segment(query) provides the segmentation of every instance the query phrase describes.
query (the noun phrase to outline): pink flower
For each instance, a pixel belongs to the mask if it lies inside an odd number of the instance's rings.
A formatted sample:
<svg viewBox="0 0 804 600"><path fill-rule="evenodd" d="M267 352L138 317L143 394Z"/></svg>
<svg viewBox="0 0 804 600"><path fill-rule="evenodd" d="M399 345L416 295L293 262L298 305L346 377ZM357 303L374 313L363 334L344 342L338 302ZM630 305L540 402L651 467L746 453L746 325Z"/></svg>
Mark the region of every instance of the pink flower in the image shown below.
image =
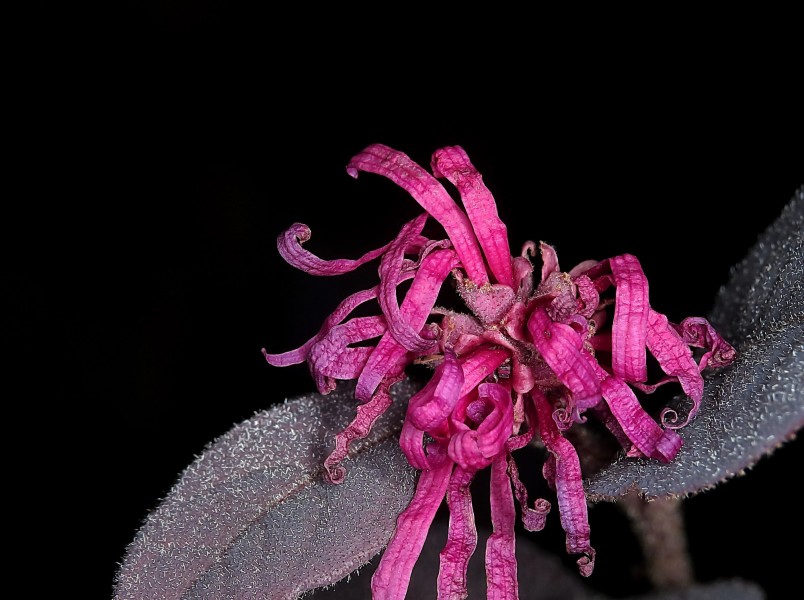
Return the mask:
<svg viewBox="0 0 804 600"><path fill-rule="evenodd" d="M535 242L525 242L520 256L510 256L506 227L498 217L495 200L460 146L438 149L432 157L432 175L401 152L375 143L354 157L346 169L355 178L360 171L383 175L410 193L426 212L403 226L394 241L355 260L323 260L302 248L311 233L305 225L295 224L278 238L279 251L289 263L313 275L339 275L379 258L380 283L343 300L316 335L296 351L264 355L271 365L284 366L306 361L321 393L333 391L337 380L356 380L356 398L362 403L353 422L336 437L334 450L324 463L329 479L336 484L344 479L343 461L351 441L365 436L391 402L390 387L405 376L405 367L415 362L434 365L433 378L410 400L399 442L411 465L421 471L414 498L402 515L372 581L374 599L402 599L437 508L446 497L450 511L448 541L443 549L438 584L439 598L465 598L467 565L477 541L469 486L478 470L491 467L490 493L493 533L487 542L486 565L489 599L517 598L517 567L514 555L515 497L526 529L541 530L551 503L541 498L530 503L511 453L537 438L549 452L542 474L555 491L568 552L577 554L581 575L590 575L594 564L579 457L565 433L591 416L605 425L630 455L671 461L683 443L675 430L694 418L703 395L702 368L730 364L736 353L703 318L689 318L676 325L649 306L647 280L636 257L625 255L584 263L562 272L553 247L540 243L541 271L534 275ZM682 424L672 410L663 411L660 425L642 407L634 391L649 392L676 381L693 404ZM451 277L469 312L459 312L435 306L441 287ZM438 220L447 238L433 241L421 234L428 216ZM348 318L357 305L376 299L381 315ZM666 375L658 382L648 383L648 351ZM445 178L458 189L465 211L461 210L435 177ZM401 303L397 301L397 286L413 279ZM705 348L697 363L691 346Z"/></svg>

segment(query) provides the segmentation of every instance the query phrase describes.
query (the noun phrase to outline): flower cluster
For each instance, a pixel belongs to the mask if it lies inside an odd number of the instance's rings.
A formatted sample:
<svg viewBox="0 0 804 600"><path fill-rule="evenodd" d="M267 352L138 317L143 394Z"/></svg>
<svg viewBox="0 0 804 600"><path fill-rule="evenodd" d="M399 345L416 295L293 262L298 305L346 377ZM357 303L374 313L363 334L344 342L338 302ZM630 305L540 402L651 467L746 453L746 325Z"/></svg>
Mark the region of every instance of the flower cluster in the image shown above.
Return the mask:
<svg viewBox="0 0 804 600"><path fill-rule="evenodd" d="M581 575L588 576L595 566L579 457L565 432L591 415L612 433L629 455L671 461L683 443L676 430L695 416L703 395L702 369L730 364L736 353L703 318L689 318L676 325L650 307L647 280L638 260L629 254L581 264L562 272L554 249L546 243L525 242L520 255L511 257L506 227L497 214L495 200L461 147L442 147L433 154L430 174L403 153L376 143L352 158L346 171L355 178L360 171L383 175L407 191L426 212L404 225L392 242L355 260L324 260L303 249L311 230L296 223L278 238L278 250L288 263L312 275L338 275L379 258L379 284L343 299L315 337L296 350L280 354L263 353L270 365L285 366L306 361L321 393L333 391L337 380L356 380L355 395L361 403L354 421L336 437L334 449L323 465L331 482L342 482L350 442L365 435L391 404L390 387L405 376L405 367L417 361L435 366L431 380L410 399L399 442L411 465L421 471L413 499L402 515L372 581L374 599L403 599L432 520L445 497L450 511L448 538L440 556L439 598L466 598L467 564L478 542L469 487L478 470L491 467L490 500L493 530L485 548L488 598L517 598L517 567L514 552L515 498L525 527L532 531L542 529L551 504L543 498L530 502L511 453L536 439L548 452L542 475L555 492L568 552L577 554ZM677 382L693 404L683 423L671 409L663 410L658 424L642 407L635 390L649 393L667 382ZM468 311L460 312L435 306L441 288L451 278ZM422 234L427 218L438 220L447 237L433 241ZM367 301L377 301L382 314L349 318L354 309ZM647 352L653 356L665 376L648 383ZM444 178L456 187L464 206L462 210L436 178ZM411 281L402 301L398 301L398 286ZM541 255L541 270L535 271L531 258Z"/></svg>

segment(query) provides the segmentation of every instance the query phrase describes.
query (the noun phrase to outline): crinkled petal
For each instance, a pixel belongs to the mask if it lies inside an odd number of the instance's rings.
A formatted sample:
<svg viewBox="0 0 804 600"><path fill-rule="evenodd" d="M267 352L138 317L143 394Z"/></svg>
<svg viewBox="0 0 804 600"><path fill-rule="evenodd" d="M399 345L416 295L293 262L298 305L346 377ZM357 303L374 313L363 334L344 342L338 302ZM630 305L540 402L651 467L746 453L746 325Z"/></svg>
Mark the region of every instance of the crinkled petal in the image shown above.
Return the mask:
<svg viewBox="0 0 804 600"><path fill-rule="evenodd" d="M400 308L400 317L413 328L420 330L424 326L437 297L441 285L457 262L456 254L453 250L444 249L430 253L422 262L405 297ZM355 395L359 399L365 401L370 399L379 382L388 374L402 370L407 362L407 350L388 333L386 332L369 358L358 379Z"/></svg>
<svg viewBox="0 0 804 600"><path fill-rule="evenodd" d="M515 511L511 480L508 475L508 458L504 455L497 456L491 466L490 495L490 507L493 532L486 543L486 556L487 598L491 600L518 600L517 564L515 553Z"/></svg>
<svg viewBox="0 0 804 600"><path fill-rule="evenodd" d="M439 600L463 600L468 597L467 584L467 570L469 560L476 549L477 537L470 487L476 471L456 467L453 472L449 484L446 497L450 513L447 541L440 554L440 567L437 585Z"/></svg>
<svg viewBox="0 0 804 600"><path fill-rule="evenodd" d="M331 276L343 274L351 271L385 253L390 244L368 252L356 260L346 259L324 260L316 256L303 248L302 244L309 240L311 236L311 231L307 225L300 223L295 223L288 229L278 236L277 243L278 250L283 259L294 267L312 275Z"/></svg>
<svg viewBox="0 0 804 600"><path fill-rule="evenodd" d="M720 335L705 318L697 317L690 317L683 320L677 327L682 339L688 344L708 350L700 360L699 367L701 371L707 367L717 368L729 365L735 360L737 354L735 349L727 342Z"/></svg>
<svg viewBox="0 0 804 600"><path fill-rule="evenodd" d="M397 300L397 289L404 262L405 251L412 241L418 238L428 217L426 213L405 224L382 258L379 270L381 280L378 300L383 313L387 320L389 331L396 341L408 350L412 351L421 352L432 346L432 341L422 338L414 328L401 317L400 310Z"/></svg>
<svg viewBox="0 0 804 600"><path fill-rule="evenodd" d="M444 460L438 467L423 471L419 478L414 496L407 508L398 516L396 530L372 578L372 600L404 600L408 588L413 567L421 552L430 526L447 490L453 465L450 461Z"/></svg>
<svg viewBox="0 0 804 600"><path fill-rule="evenodd" d="M330 377L340 379L354 379L359 375L372 351L372 347L349 347L349 345L378 337L384 334L387 329L386 323L383 317L358 317L333 327L326 336L311 347L309 359L311 368L314 372Z"/></svg>
<svg viewBox="0 0 804 600"><path fill-rule="evenodd" d="M594 551L590 543L590 529L588 521L588 512L585 494L583 487L580 463L576 450L570 442L560 434L552 418L553 408L541 392L537 391L532 396L536 405L539 431L542 439L555 461L555 484L561 522L566 534L566 547L568 552L576 554L580 553L585 555L578 562L581 575L590 576L594 566Z"/></svg>
<svg viewBox="0 0 804 600"><path fill-rule="evenodd" d="M508 459L508 469L510 480L513 485L517 501L521 509L521 520L526 530L533 532L542 530L546 523L547 516L551 508L551 504L548 500L541 498L534 500L532 508L528 504L528 493L519 476L518 468L514 459L509 452Z"/></svg>
<svg viewBox="0 0 804 600"><path fill-rule="evenodd" d="M381 144L372 144L352 158L347 167L347 172L353 177L357 177L359 171L370 172L384 176L404 189L431 215L442 225L453 244L463 266L471 280L479 285L488 282L488 277L480 250L471 223L467 217L437 180L405 154Z"/></svg>
<svg viewBox="0 0 804 600"><path fill-rule="evenodd" d="M649 293L648 282L637 258L632 255L626 254L610 258L609 262L616 287L614 317L612 327L612 366L615 374L622 380L634 382L644 382L647 378L646 345L649 304Z"/></svg>
<svg viewBox="0 0 804 600"><path fill-rule="evenodd" d="M581 307L578 314L588 319L592 317L597 310L600 302L599 294L593 282L585 275L581 275L572 280L577 287L579 298L581 302Z"/></svg>
<svg viewBox="0 0 804 600"><path fill-rule="evenodd" d="M432 155L431 168L435 177L445 177L457 188L468 216L491 271L498 283L512 288L514 283L511 258L506 226L499 217L495 201L491 193L483 182L482 177L471 163L467 154L459 145L439 149Z"/></svg>
<svg viewBox="0 0 804 600"><path fill-rule="evenodd" d="M332 483L337 484L342 483L345 475L345 469L339 465L347 456L350 444L353 440L365 438L378 418L391 406L392 399L388 391L391 382L387 382L380 386L374 396L369 402L359 405L357 409L357 415L344 431L337 434L335 438L335 448L325 460L324 465L327 479Z"/></svg>
<svg viewBox="0 0 804 600"><path fill-rule="evenodd" d="M552 321L543 307L533 312L528 322L528 328L536 348L559 379L572 393L575 405L581 409L593 406L600 401L600 388L597 376L591 367L582 348L584 339L570 326Z"/></svg>
<svg viewBox="0 0 804 600"><path fill-rule="evenodd" d="M603 396L611 411L625 433L637 449L646 456L668 462L674 458L682 444L682 440L673 429L664 429L645 412L633 391L626 383L615 377L611 376L590 357L589 361L595 368L601 380L601 388Z"/></svg>

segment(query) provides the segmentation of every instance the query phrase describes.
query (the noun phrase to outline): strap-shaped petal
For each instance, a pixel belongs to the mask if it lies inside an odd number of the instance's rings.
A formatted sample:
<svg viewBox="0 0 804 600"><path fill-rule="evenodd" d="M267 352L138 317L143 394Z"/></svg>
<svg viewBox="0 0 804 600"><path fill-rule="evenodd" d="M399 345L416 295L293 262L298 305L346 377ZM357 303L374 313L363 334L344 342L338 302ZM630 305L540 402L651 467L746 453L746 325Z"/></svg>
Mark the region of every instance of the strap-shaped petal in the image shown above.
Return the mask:
<svg viewBox="0 0 804 600"><path fill-rule="evenodd" d="M440 183L429 173L403 153L381 144L372 144L352 158L347 167L348 174L356 178L359 171L370 172L384 176L404 189L431 215L442 225L453 245L469 278L479 286L489 281L483 259L469 218L457 205Z"/></svg>
<svg viewBox="0 0 804 600"><path fill-rule="evenodd" d="M682 441L678 434L672 429L663 429L642 407L632 389L623 381L609 374L590 357L589 361L593 366L601 380L601 388L603 396L612 413L628 438L641 453L652 458L667 462L673 459L682 445Z"/></svg>
<svg viewBox="0 0 804 600"><path fill-rule="evenodd" d="M581 349L583 345L583 338L570 326L552 321L544 308L537 308L528 320L528 329L538 351L558 378L572 393L575 405L581 409L593 406L600 401L600 387L597 376L587 360L585 352Z"/></svg>
<svg viewBox="0 0 804 600"><path fill-rule="evenodd" d="M497 456L491 466L490 497L490 507L493 532L486 543L486 556L487 600L518 600L517 563L515 553L515 511L512 484L507 472L508 462L506 455Z"/></svg>
<svg viewBox="0 0 804 600"><path fill-rule="evenodd" d="M438 295L441 285L457 263L457 257L454 251L447 249L433 251L423 260L400 307L400 317L413 328L419 330L423 328ZM406 349L387 332L386 332L369 358L358 379L355 393L357 398L363 401L368 401L379 383L387 374L402 370L406 363Z"/></svg>
<svg viewBox="0 0 804 600"><path fill-rule="evenodd" d="M456 187L461 197L463 204L491 271L498 283L513 289L514 285L511 256L506 227L499 217L494 197L483 182L482 177L470 161L465 151L459 145L439 149L432 155L431 168L435 177L445 177Z"/></svg>
<svg viewBox="0 0 804 600"><path fill-rule="evenodd" d="M420 554L430 526L447 490L453 465L450 461L445 460L436 468L423 471L419 478L414 496L407 508L398 516L395 534L386 549L372 579L372 600L404 600L414 565Z"/></svg>
<svg viewBox="0 0 804 600"><path fill-rule="evenodd" d="M627 254L610 258L609 261L616 288L614 317L612 327L612 366L615 374L622 380L633 382L644 382L647 378L646 345L648 316L649 312L649 293L648 282L637 258L632 255Z"/></svg>
<svg viewBox="0 0 804 600"><path fill-rule="evenodd" d="M463 600L468 597L467 584L467 572L469 560L476 549L477 537L470 487L476 471L455 467L447 491L447 498L450 514L447 541L440 554L440 566L437 585L439 600Z"/></svg>
<svg viewBox="0 0 804 600"><path fill-rule="evenodd" d="M432 346L432 341L422 338L418 331L402 318L397 300L397 290L399 279L403 269L405 252L412 242L418 239L426 221L427 217L426 213L405 224L382 258L380 264L379 271L381 280L378 300L384 316L387 320L389 331L398 342L407 349L412 351L421 352Z"/></svg>
<svg viewBox="0 0 804 600"><path fill-rule="evenodd" d="M683 390L693 401L693 407L682 424L674 424L673 427L680 427L685 425L694 418L699 409L703 393L704 382L689 346L669 323L666 316L651 309L649 316L648 327L647 346L652 355L656 358L663 371L672 378L677 379Z"/></svg>
<svg viewBox="0 0 804 600"><path fill-rule="evenodd" d="M301 246L311 238L311 230L307 225L300 223L295 223L277 237L277 248L284 260L294 267L312 275L329 276L340 275L354 270L364 264L384 254L388 248L390 244L368 252L358 259L345 259L323 260L305 249Z"/></svg>
<svg viewBox="0 0 804 600"><path fill-rule="evenodd" d="M583 487L580 463L577 453L571 442L561 435L552 417L553 408L545 396L539 390L534 390L532 397L536 406L540 436L554 459L555 484L561 523L566 535L566 547L568 552L577 554L581 552L585 556L577 561L582 576L590 576L594 566L594 551L590 543L590 531L585 493Z"/></svg>

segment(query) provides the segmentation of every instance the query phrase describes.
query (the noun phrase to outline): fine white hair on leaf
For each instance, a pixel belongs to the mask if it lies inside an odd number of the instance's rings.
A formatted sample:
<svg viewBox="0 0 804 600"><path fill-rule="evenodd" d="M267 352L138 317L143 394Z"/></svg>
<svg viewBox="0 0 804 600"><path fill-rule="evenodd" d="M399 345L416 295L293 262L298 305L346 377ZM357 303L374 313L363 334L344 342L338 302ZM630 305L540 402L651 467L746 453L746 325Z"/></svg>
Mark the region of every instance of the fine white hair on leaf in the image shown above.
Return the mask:
<svg viewBox="0 0 804 600"><path fill-rule="evenodd" d="M387 544L395 526L396 516L407 506L414 492L415 472L407 463L397 443L408 399L416 387L406 380L390 388L396 402L378 421L366 438L353 443L344 483L336 486L323 480L322 466L336 435L353 419L356 408L353 386L346 385L327 396L312 394L288 400L241 423L212 443L183 473L166 498L151 513L129 547L116 579L114 600L293 599L306 591L339 581L364 564Z"/></svg>
<svg viewBox="0 0 804 600"><path fill-rule="evenodd" d="M714 372L705 372L705 391L700 411L690 425L678 430L685 443L672 462L664 464L642 459L622 459L597 473L586 482L586 488L592 500L613 500L634 490L647 497L691 495L712 487L735 475L740 474L788 440L804 425L804 190L803 186L739 264L733 267L730 280L719 292L709 320L737 350L738 356L732 365Z"/></svg>

